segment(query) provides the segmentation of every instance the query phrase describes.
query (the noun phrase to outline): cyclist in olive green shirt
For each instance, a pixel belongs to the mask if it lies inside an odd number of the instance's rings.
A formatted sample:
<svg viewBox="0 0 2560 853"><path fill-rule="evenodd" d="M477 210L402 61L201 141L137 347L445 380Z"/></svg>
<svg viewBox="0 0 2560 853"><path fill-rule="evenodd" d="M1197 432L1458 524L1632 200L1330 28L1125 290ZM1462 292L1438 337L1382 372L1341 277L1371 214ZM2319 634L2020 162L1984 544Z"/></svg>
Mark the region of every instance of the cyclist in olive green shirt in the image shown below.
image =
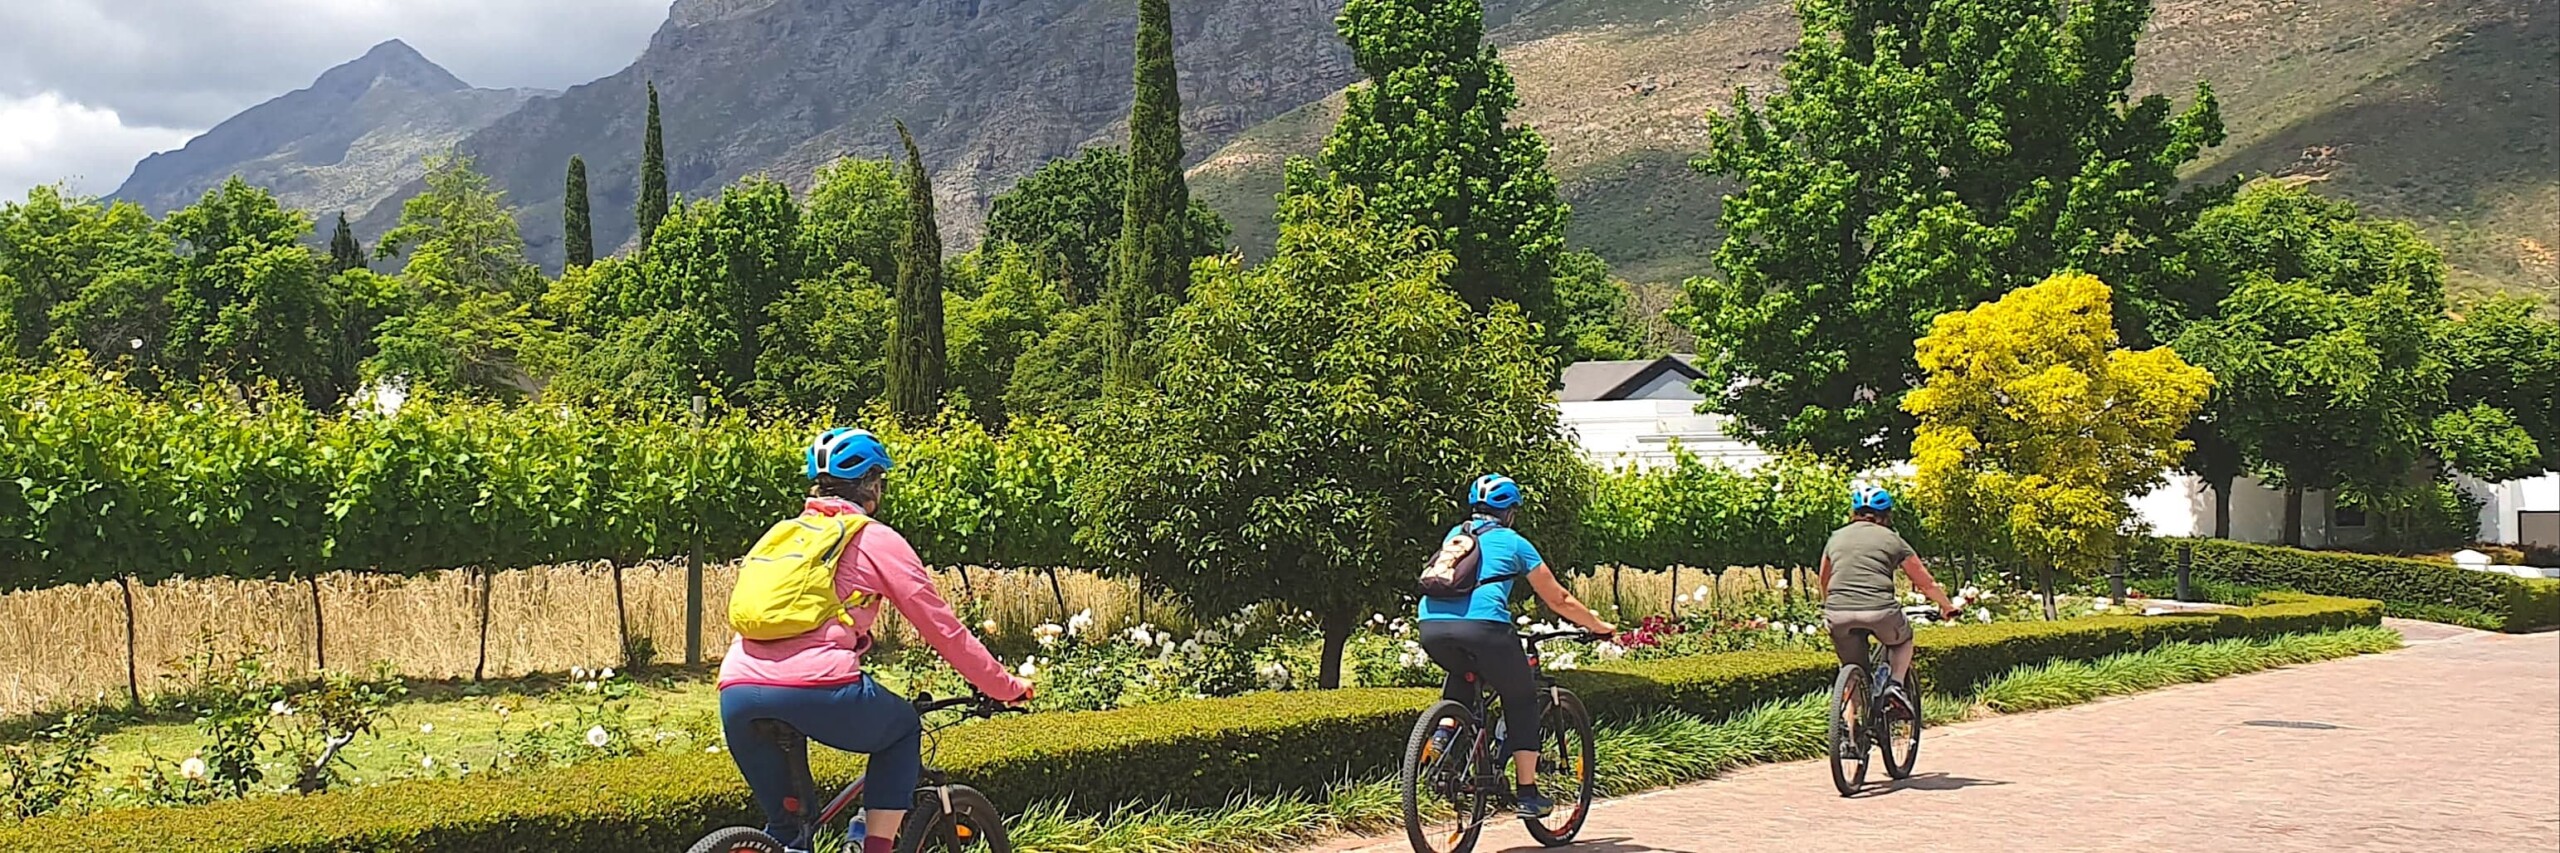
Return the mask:
<svg viewBox="0 0 2560 853"><path fill-rule="evenodd" d="M1907 542L1890 527L1894 500L1888 492L1876 486L1859 486L1853 493L1853 521L1832 535L1825 547L1820 569L1825 615L1838 657L1846 665L1865 665L1865 649L1856 632L1868 631L1889 649L1890 672L1885 675L1889 698L1900 705L1897 712L1916 713L1916 703L1902 691L1913 659L1913 633L1896 596L1895 571L1910 576L1914 588L1938 606L1941 615L1952 619L1957 610Z"/></svg>

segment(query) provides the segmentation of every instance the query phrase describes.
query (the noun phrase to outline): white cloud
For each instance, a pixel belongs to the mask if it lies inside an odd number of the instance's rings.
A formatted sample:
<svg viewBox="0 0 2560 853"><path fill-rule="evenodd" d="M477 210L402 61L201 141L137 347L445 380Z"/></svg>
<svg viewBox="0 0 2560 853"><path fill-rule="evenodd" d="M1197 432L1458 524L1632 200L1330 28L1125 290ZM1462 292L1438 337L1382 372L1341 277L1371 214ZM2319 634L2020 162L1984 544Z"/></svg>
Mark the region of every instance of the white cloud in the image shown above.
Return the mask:
<svg viewBox="0 0 2560 853"><path fill-rule="evenodd" d="M0 97L0 200L18 200L31 187L59 182L84 195L100 195L113 191L141 158L154 152L178 148L197 130L127 125L116 112L67 100L54 92L21 98Z"/></svg>

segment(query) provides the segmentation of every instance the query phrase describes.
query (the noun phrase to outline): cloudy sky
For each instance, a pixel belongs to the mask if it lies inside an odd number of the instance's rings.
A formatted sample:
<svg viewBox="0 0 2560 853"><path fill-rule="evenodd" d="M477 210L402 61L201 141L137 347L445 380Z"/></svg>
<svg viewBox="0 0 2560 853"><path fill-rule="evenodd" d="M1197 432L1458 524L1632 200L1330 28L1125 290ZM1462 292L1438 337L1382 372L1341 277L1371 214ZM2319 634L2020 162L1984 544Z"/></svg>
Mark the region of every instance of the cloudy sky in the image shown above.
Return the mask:
<svg viewBox="0 0 2560 853"><path fill-rule="evenodd" d="M172 148L243 109L311 83L320 73L394 37L403 40L465 80L478 86L563 88L610 74L635 59L667 12L668 0L0 0L0 201L19 200L30 186L64 181L83 194L113 192L143 155Z"/></svg>

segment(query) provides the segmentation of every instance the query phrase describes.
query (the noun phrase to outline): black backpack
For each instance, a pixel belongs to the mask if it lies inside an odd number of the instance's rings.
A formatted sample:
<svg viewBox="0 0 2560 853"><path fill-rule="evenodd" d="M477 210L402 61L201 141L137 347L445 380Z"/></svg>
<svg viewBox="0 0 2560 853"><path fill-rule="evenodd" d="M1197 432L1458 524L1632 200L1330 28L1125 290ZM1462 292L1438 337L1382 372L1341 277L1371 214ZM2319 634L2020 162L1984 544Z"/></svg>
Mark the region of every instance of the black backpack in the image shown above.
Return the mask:
<svg viewBox="0 0 2560 853"><path fill-rule="evenodd" d="M1470 594L1482 584L1481 568L1482 556L1479 539L1483 533L1502 525L1497 519L1478 517L1454 531L1426 563L1417 582L1417 591L1426 598L1449 598Z"/></svg>

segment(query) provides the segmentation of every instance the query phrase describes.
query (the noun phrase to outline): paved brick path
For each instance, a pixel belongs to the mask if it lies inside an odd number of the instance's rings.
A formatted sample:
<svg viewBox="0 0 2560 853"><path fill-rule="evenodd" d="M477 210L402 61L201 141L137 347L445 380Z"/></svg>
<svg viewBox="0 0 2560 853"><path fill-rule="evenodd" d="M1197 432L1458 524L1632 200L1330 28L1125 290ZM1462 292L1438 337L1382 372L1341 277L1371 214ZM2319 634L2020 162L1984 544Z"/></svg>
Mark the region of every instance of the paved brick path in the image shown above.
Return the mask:
<svg viewBox="0 0 2560 853"><path fill-rule="evenodd" d="M1601 804L1576 851L1591 853L1860 850L1895 851L2319 851L2560 851L2560 634L2503 636L2411 623L2408 650L2163 690L2069 709L1986 720L1929 732L1917 775L1896 788L1843 800L1833 791L1824 764L1807 762L1751 768L1710 782ZM1538 851L1513 822L1488 830L1481 851ZM1410 850L1398 836L1344 842L1318 850L1376 853ZM2263 727L2249 721L2307 721L2339 726L2333 729Z"/></svg>

